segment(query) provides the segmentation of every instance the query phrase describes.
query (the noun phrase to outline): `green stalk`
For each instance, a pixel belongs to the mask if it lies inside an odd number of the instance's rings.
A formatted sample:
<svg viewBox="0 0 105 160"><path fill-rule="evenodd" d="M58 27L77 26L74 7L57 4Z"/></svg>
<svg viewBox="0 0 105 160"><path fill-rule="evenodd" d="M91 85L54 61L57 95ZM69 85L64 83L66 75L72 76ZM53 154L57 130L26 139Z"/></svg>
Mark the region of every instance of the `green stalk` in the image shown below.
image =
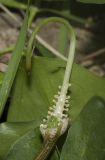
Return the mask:
<svg viewBox="0 0 105 160"><path fill-rule="evenodd" d="M70 41L70 45L68 58L65 73L63 83L61 89L60 95L56 104L56 108L54 112L54 116L55 115L53 118L54 122L55 120L54 125L56 129L56 133L54 135L53 130L53 126L50 126L50 123L47 127L49 128L44 129L43 126L45 125L41 124L41 134L42 134L44 139L48 139L47 140L44 147L37 157L36 156L36 160L45 160L51 151L55 143L54 142L52 139L56 139L56 142L60 135L62 135L64 133L60 127L61 127L65 128L65 132L66 131L68 125L68 119L68 118L64 120L67 122L67 123L64 124L64 123L59 126L58 123L58 113L62 115L63 113L64 108L66 99L67 92L69 84L70 77L71 75L72 67L74 59L75 49L76 41L75 34L70 24L65 20L61 18L55 17L50 17L52 18L47 18L43 20L37 25L33 31L31 36L29 40L26 56L26 67L28 72L30 73L31 69L31 61L33 46L34 40L36 36L37 32L39 32L42 27L50 22L56 22L63 23L69 31ZM43 133L44 130L46 133L47 134L43 135L44 131ZM46 137L48 133L48 135L50 136ZM65 126L63 125L67 125L67 126ZM52 119L52 117L50 118ZM50 121L52 122L52 120ZM62 120L61 121L62 123Z"/></svg>
<svg viewBox="0 0 105 160"><path fill-rule="evenodd" d="M56 142L57 138L55 139L51 139L46 141L44 146L43 147L43 148L37 157L38 158L33 159L36 160L46 160L46 159L49 155Z"/></svg>
<svg viewBox="0 0 105 160"><path fill-rule="evenodd" d="M0 91L0 117L2 114L3 110L5 106L6 101L8 97L13 83L18 67L22 56L22 52L24 48L26 36L28 25L28 17L29 5L28 7L24 21L21 29L20 34L18 38L16 46L13 53L12 54L11 60L10 60L7 71L2 84Z"/></svg>
<svg viewBox="0 0 105 160"><path fill-rule="evenodd" d="M29 41L26 54L26 67L28 72L32 71L31 70L31 61L33 46L34 40L36 35L40 30L43 26L50 22L57 22L62 23L66 26L70 33L70 41L69 56L67 62L67 64L64 81L64 85L69 82L69 78L71 74L71 71L74 58L75 46L76 43L75 34L71 26L67 21L62 18L54 17L50 17L52 18L47 18L43 20L40 22L39 23L35 28L32 33L30 38Z"/></svg>

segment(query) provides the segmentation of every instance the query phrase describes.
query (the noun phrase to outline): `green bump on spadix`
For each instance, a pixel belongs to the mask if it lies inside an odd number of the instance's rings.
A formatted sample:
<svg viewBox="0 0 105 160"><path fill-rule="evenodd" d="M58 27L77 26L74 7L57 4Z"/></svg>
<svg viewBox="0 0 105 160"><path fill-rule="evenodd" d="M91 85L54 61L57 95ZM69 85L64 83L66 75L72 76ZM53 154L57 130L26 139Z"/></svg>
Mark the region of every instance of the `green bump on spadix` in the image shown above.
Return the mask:
<svg viewBox="0 0 105 160"><path fill-rule="evenodd" d="M47 127L50 128L57 128L58 126L59 121L58 121L57 117L53 116L51 116L48 121L48 123Z"/></svg>

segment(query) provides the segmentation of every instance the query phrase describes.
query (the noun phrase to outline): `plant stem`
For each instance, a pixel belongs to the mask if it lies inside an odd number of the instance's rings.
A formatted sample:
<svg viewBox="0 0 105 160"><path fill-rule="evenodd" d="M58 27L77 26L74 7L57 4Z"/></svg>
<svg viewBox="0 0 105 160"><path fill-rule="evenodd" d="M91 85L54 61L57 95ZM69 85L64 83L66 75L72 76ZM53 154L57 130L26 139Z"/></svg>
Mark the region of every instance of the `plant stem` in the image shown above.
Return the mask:
<svg viewBox="0 0 105 160"><path fill-rule="evenodd" d="M49 155L55 144L57 140L57 138L55 139L50 139L49 141L49 139L46 141L44 146L43 147L43 148L37 157L36 156L34 160L45 160Z"/></svg>
<svg viewBox="0 0 105 160"><path fill-rule="evenodd" d="M50 22L56 22L63 23L69 31L70 35L70 45L68 58L65 73L63 83L61 87L61 91L59 96L58 97L58 101L56 103L54 114L56 120L60 120L61 126L65 127L59 130L59 127L58 122L55 127L56 131L55 135L53 131L54 128L51 128L47 130L47 128L44 130L43 126L45 125L41 124L40 128L41 126L41 132L45 139L47 138L47 140L44 147L37 157L36 160L45 160L49 154L53 147L56 142L54 143L52 139L55 138L57 142L57 140L61 134L62 135L65 132L68 126L68 118L62 119L62 116L64 109L66 98L68 88L69 84L70 77L71 75L72 67L74 59L75 49L76 41L75 34L70 24L65 20L61 18L55 17L50 17L52 18L47 18L43 20L37 25L33 31L31 36L29 40L26 56L26 66L29 73L31 69L31 62L32 52L33 48L34 38L36 38L37 31L38 32L39 32L41 28L45 25ZM50 138L46 137L46 134L50 135L49 136L49 137ZM45 134L42 133L44 133L43 131L45 131ZM48 134L47 132L48 130ZM52 113L51 114L52 116ZM62 130L63 129L65 130Z"/></svg>
<svg viewBox="0 0 105 160"><path fill-rule="evenodd" d="M67 62L66 70L65 73L64 80L62 88L62 91L65 95L65 85L67 86L69 82L69 79L71 75L72 66L74 59L75 45L76 43L75 34L70 24L65 20L61 18L55 17L50 17L52 18L47 18L43 20L40 22L39 23L35 28L32 33L31 37L30 37L27 49L26 58L26 63L27 71L29 71L30 73L31 67L31 59L33 47L33 43L37 33L38 33L43 26L50 22L57 22L62 23L66 26L70 33L70 43L69 54Z"/></svg>

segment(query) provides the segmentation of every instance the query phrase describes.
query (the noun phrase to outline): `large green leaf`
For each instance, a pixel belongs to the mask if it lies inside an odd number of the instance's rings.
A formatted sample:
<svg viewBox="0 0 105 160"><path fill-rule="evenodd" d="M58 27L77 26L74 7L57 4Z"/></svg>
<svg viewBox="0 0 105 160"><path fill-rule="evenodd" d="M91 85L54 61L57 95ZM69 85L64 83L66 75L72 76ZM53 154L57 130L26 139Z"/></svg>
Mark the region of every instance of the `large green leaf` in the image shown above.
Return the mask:
<svg viewBox="0 0 105 160"><path fill-rule="evenodd" d="M104 160L105 158L105 103L102 102L98 97L94 97L84 108L76 120L75 120L70 129L65 143L63 147L61 156L60 160Z"/></svg>
<svg viewBox="0 0 105 160"><path fill-rule="evenodd" d="M4 123L0 124L0 160L2 160L6 155L10 148L13 148L13 144L17 142L15 141L19 141L17 140L20 139L25 134L37 126L38 125L34 122L36 121L31 121L33 122L28 122L22 123L24 122L18 123Z"/></svg>
<svg viewBox="0 0 105 160"><path fill-rule="evenodd" d="M17 159L22 160L33 160L33 158L35 158L39 153L42 147L42 143L40 142L42 142L40 136L39 128L36 128L28 132L22 137L17 141L15 142L8 152L8 154L6 156L5 160L19 160ZM58 160L58 156L56 152L53 154L53 158L50 159L54 160Z"/></svg>
<svg viewBox="0 0 105 160"><path fill-rule="evenodd" d="M2 123L0 126L0 160L19 160L17 159L24 160L33 160L33 158L37 156L42 148L43 147L42 143L42 139L40 134L39 127L36 127L40 125L35 122L36 121L32 121L30 122L9 123ZM53 160L58 160L58 156L56 151L54 151L52 156Z"/></svg>
<svg viewBox="0 0 105 160"><path fill-rule="evenodd" d="M77 1L85 3L91 3L100 4L104 4L105 2L105 0L77 0Z"/></svg>
<svg viewBox="0 0 105 160"><path fill-rule="evenodd" d="M9 149L8 153L5 158L5 160L19 160L17 159L22 160L33 160L34 156L38 153L41 148L41 144L40 141L41 141L39 137L40 133L39 135L39 131L36 127L34 130L28 132L14 143L12 147Z"/></svg>
<svg viewBox="0 0 105 160"><path fill-rule="evenodd" d="M34 120L34 119L39 122L39 121L42 117L46 115L47 111L47 109L52 103L53 95L57 92L58 86L63 76L63 72L61 71L65 68L61 69L59 62L55 58L54 62L50 57L49 59L45 58L40 58L36 57L33 61L31 77L30 77L28 82L28 79L27 74L26 74L24 62L22 62L21 66L18 72L16 80L13 89L14 87L13 91L11 105L9 111L8 117L8 121L27 121ZM63 66L65 66L64 64L63 62ZM50 63L50 67L49 65Z"/></svg>
<svg viewBox="0 0 105 160"><path fill-rule="evenodd" d="M40 122L43 117L47 114L48 107L52 105L52 101L54 96L54 94L56 94L58 90L58 86L62 84L63 77L65 69L65 62L62 61L57 59L40 57L34 57L33 60L32 71L30 79L30 83L28 83L27 75L25 70L24 67L24 63L22 62L21 66L19 69L13 89L13 94L10 107L9 110L8 117L8 121L26 121L35 120L36 122ZM105 79L94 75L86 70L79 66L74 64L73 69L71 80L71 99L70 103L71 107L70 112L71 119L74 120L80 112L81 110L91 97L98 95L104 99L105 99Z"/></svg>

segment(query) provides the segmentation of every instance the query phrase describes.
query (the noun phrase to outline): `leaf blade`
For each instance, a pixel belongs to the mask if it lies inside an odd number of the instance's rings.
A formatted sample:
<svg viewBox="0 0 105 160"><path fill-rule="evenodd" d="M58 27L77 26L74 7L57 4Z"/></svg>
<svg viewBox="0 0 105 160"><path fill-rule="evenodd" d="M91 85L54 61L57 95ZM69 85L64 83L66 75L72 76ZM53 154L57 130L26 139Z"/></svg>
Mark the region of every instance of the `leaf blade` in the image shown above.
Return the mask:
<svg viewBox="0 0 105 160"><path fill-rule="evenodd" d="M105 143L104 145L105 137L105 103L98 97L93 97L87 104L72 125L68 133L68 135L65 143L63 147L61 156L60 160L94 160L103 160L105 156L104 147L105 149Z"/></svg>
<svg viewBox="0 0 105 160"><path fill-rule="evenodd" d="M4 78L4 80L1 87L0 94L0 115L1 117L5 104L7 99L11 88L13 82L18 68L20 62L21 56L22 58L22 53L25 43L27 29L28 23L28 9L29 9L28 7L26 14L23 24L21 29L20 34L18 38L16 46L12 54L12 56L8 66L7 72Z"/></svg>
<svg viewBox="0 0 105 160"><path fill-rule="evenodd" d="M58 91L58 86L62 84L65 67L65 62L61 61L61 60L49 58L40 57L37 57L33 58L31 83L27 86L27 77L24 68L24 63L19 70L15 84L13 93L13 97L11 105L9 110L8 117L8 121L25 121L36 120L37 122L41 122L42 118L47 115L47 111L50 105L51 106L52 105L52 101L54 97L55 93L56 95ZM84 106L92 96L94 96L98 95L104 99L105 99L105 82L104 78L99 78L101 77L96 76L79 66L74 64L72 73L71 82L72 85L70 89L71 91L71 98L70 105L74 106L70 108L70 114L72 121L76 118Z"/></svg>
<svg viewBox="0 0 105 160"><path fill-rule="evenodd" d="M14 143L16 143L16 141L17 141L28 132L37 126L39 124L36 124L33 120L32 122L28 122L24 123L25 122L15 123L6 123L8 122L0 124L0 146L3 146L1 147L0 148L0 159L4 159L5 155L6 157L7 152L9 152L9 149L12 148Z"/></svg>

